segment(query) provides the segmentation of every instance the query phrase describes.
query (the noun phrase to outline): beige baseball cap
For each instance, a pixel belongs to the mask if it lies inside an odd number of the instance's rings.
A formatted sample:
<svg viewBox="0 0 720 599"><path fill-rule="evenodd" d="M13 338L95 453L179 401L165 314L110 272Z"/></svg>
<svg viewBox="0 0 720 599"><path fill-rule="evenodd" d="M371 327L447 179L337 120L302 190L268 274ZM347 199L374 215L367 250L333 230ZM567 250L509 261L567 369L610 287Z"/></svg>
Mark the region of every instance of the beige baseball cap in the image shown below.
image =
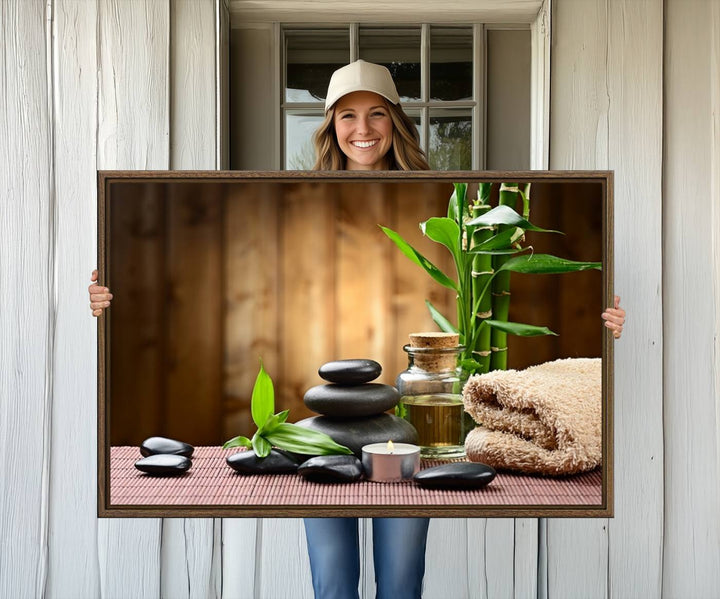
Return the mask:
<svg viewBox="0 0 720 599"><path fill-rule="evenodd" d="M334 71L329 84L325 104L325 111L329 110L335 102L345 95L355 91L369 91L379 94L395 105L399 102L399 96L395 84L387 67L362 60L358 60Z"/></svg>

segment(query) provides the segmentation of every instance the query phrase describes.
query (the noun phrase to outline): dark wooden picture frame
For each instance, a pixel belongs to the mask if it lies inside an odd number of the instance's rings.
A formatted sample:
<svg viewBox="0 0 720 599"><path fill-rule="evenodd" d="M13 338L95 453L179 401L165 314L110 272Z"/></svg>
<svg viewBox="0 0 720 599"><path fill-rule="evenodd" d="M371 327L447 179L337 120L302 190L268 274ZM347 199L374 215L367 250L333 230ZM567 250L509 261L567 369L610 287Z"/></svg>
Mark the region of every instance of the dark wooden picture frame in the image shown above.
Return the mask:
<svg viewBox="0 0 720 599"><path fill-rule="evenodd" d="M613 299L613 173L609 171L313 172L196 171L98 171L98 262L101 282L114 292L113 306L98 320L98 516L103 517L295 517L304 516L563 517L613 517L613 335L601 325L600 313ZM139 439L156 435L182 437L199 447L220 445L249 423L249 401L260 355L278 390L278 410L290 408L290 422L309 415L302 404L303 390L321 382L315 373L323 361L346 358L372 358L381 362L388 385L407 363L401 347L408 333L433 327L423 300L428 297L454 317L453 301L425 272L405 258L376 225L383 224L400 231L440 266L451 268L447 257L418 231L418 223L432 216L445 216L453 182L466 182L473 191L479 182L529 182L539 199L530 220L540 227L563 230L563 258L601 261L603 269L572 286L558 287L553 277L574 277L590 273L512 276L536 280L513 289L520 310L533 316L522 321L559 328L560 338L521 338L530 349L516 352L518 370L547 358L591 355L602 358L602 462L596 473L600 485L598 502L562 501L563 485L573 493L574 477L541 480L561 495L536 503L488 492L503 474L487 487L457 496L419 490L414 503L381 503L339 498L343 485L317 485L318 496L329 499L300 503L266 494L271 475L242 476L220 462L225 482L250 485L239 502L236 495L221 501L206 479L189 476L195 467L179 477L150 477L130 467L114 478L111 470L122 447L126 466L140 458ZM180 484L197 488L179 502L158 502L158 490ZM132 501L111 501L118 479L136 494ZM359 323L359 332L343 332L348 321ZM589 255L575 258L573 246L588 249ZM265 486L264 503L253 501Z"/></svg>

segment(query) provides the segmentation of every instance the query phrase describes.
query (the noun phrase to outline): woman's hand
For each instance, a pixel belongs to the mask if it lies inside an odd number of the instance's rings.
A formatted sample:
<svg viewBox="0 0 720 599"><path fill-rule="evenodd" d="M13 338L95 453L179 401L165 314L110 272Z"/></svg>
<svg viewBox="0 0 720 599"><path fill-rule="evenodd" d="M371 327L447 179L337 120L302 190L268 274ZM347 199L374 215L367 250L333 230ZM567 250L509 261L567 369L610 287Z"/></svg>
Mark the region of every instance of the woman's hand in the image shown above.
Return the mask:
<svg viewBox="0 0 720 599"><path fill-rule="evenodd" d="M113 297L108 288L99 285L95 283L98 278L98 270L93 270L91 277L92 284L88 288L90 299L90 306L92 311L92 315L97 317L102 313L104 309L110 306L110 301Z"/></svg>
<svg viewBox="0 0 720 599"><path fill-rule="evenodd" d="M614 296L614 308L609 308L604 311L601 316L605 321L604 325L612 331L615 339L619 339L621 336L626 315L625 310L620 307L620 296Z"/></svg>

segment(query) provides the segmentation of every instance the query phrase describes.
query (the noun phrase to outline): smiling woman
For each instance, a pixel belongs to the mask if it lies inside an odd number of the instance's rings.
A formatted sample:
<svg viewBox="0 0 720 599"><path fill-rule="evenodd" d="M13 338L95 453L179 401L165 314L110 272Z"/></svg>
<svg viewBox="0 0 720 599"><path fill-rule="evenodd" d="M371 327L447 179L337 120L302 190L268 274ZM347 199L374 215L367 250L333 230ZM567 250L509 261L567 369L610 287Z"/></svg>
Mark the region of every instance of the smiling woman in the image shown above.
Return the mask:
<svg viewBox="0 0 720 599"><path fill-rule="evenodd" d="M382 97L375 93L367 91L357 91L342 97L337 103L334 113L334 123L337 140L341 150L346 156L346 170L387 170L388 166L387 154L392 144L392 131L393 127L386 104Z"/></svg>
<svg viewBox="0 0 720 599"><path fill-rule="evenodd" d="M401 107L395 85L388 69L380 65L358 60L335 71L330 82L325 103L325 118L313 137L316 153L315 170L429 170L429 166L419 143L419 137L414 123Z"/></svg>

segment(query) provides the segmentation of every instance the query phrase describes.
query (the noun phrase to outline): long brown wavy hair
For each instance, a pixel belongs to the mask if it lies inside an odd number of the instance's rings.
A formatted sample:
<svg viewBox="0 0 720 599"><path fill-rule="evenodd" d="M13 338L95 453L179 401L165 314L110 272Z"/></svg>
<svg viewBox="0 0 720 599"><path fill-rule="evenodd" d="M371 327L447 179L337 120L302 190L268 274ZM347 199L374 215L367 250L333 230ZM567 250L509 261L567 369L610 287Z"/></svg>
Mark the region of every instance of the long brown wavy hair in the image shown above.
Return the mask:
<svg viewBox="0 0 720 599"><path fill-rule="evenodd" d="M387 108L393 124L392 145L386 156L389 160L388 170L430 170L424 153L419 144L419 136L414 123L399 105L384 101ZM312 170L322 170L333 171L346 169L346 157L340 149L335 132L334 124L335 104L327 112L323 121L313 135L313 143L315 148L316 160Z"/></svg>

